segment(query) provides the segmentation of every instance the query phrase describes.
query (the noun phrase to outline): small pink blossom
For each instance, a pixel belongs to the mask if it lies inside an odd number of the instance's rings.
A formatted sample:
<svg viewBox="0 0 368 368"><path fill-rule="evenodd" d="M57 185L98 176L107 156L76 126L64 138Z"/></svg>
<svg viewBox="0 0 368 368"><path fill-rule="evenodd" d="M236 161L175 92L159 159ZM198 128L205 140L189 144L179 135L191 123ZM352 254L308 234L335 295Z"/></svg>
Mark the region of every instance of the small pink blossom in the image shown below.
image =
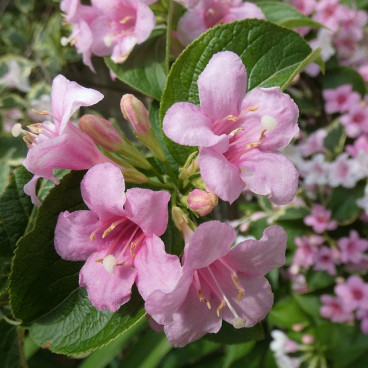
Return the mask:
<svg viewBox="0 0 368 368"><path fill-rule="evenodd" d="M337 157L335 161L330 163L329 168L329 179L328 183L331 187L335 187L340 186L347 188L353 188L359 180L365 176L363 170L361 170L361 166L357 160L348 158L347 153L342 153Z"/></svg>
<svg viewBox="0 0 368 368"><path fill-rule="evenodd" d="M125 190L124 179L119 168L109 163L102 163L91 168L84 177L81 183L82 197L89 210L76 211L71 213L67 211L60 214L58 220L55 231L55 248L59 255L64 259L75 261L80 260L86 261L80 272L79 279L80 286L87 289L90 301L98 309L115 311L130 299L132 285L136 281L139 292L145 299L153 290L164 289L170 289L175 281L179 277L180 265L179 259L175 256L166 254L163 243L159 237L166 229L168 218L168 211L167 207L170 196L168 192L136 188Z"/></svg>
<svg viewBox="0 0 368 368"><path fill-rule="evenodd" d="M321 298L322 306L320 309L321 314L324 318L329 319L333 322L350 322L354 320L354 317L351 311L347 310L343 302L340 298L333 297L329 295L322 295Z"/></svg>
<svg viewBox="0 0 368 368"><path fill-rule="evenodd" d="M321 233L327 230L335 230L337 227L337 222L334 220L330 220L331 216L331 211L324 208L320 205L313 205L311 214L305 217L304 222L307 225L313 227L314 232Z"/></svg>
<svg viewBox="0 0 368 368"><path fill-rule="evenodd" d="M347 84L348 85L342 85L335 89L328 89L323 91L323 96L326 102L325 109L328 114L337 113L344 113L348 111L354 105L360 102L360 95L356 92L352 90L352 86Z"/></svg>
<svg viewBox="0 0 368 368"><path fill-rule="evenodd" d="M91 138L80 130L69 120L74 112L81 106L89 106L97 103L103 98L102 94L92 89L85 88L74 82L69 81L62 74L54 78L52 85L51 100L51 106L52 112L48 114L53 117L53 121L46 121L34 124L28 126L28 131L22 130L20 124L14 127L12 131L13 135L25 134L25 140L29 149L24 165L28 171L32 172L35 176L24 188L25 193L31 196L34 204L39 205L40 203L35 193L36 185L38 178L43 177L58 183L57 179L53 173L53 169L62 169L81 170L88 169L98 163L109 161L99 150Z"/></svg>
<svg viewBox="0 0 368 368"><path fill-rule="evenodd" d="M263 236L259 241L250 239L246 240L231 248L236 236L235 231L229 226L218 221L210 221L200 225L192 235L184 250L182 274L176 284L171 291L155 291L146 299L146 311L160 324L164 325L164 330L170 342L175 346L183 346L198 339L207 333L215 333L220 330L223 319L238 328L252 326L265 317L273 302L273 296L268 282L264 276L271 268L280 267L285 261L286 234L279 226L272 226L266 229Z"/></svg>
<svg viewBox="0 0 368 368"><path fill-rule="evenodd" d="M358 263L364 260L368 260L364 253L368 248L368 241L364 239L360 238L358 232L355 230L351 230L349 237L343 237L338 240L338 246L340 250L341 254L341 261L345 263L350 262L354 263Z"/></svg>
<svg viewBox="0 0 368 368"><path fill-rule="evenodd" d="M344 125L347 136L352 138L356 138L360 135L368 132L368 107L361 104L353 104L347 113L341 116L340 121Z"/></svg>
<svg viewBox="0 0 368 368"><path fill-rule="evenodd" d="M364 196L356 201L357 205L362 208L365 212L366 215L368 215L368 185L366 185L365 188L364 192Z"/></svg>
<svg viewBox="0 0 368 368"><path fill-rule="evenodd" d="M327 130L325 129L318 129L318 130L308 136L304 141L299 144L299 148L304 157L308 156L314 153L319 153L317 152L323 153L327 150L324 146L324 140L327 135Z"/></svg>
<svg viewBox="0 0 368 368"><path fill-rule="evenodd" d="M340 256L339 251L335 248L331 248L324 246L323 245L316 253L314 261L314 268L315 270L324 271L331 275L335 275L336 273L336 269L335 265L340 263Z"/></svg>
<svg viewBox="0 0 368 368"><path fill-rule="evenodd" d="M325 156L322 154L318 154L314 156L310 160L306 161L301 160L297 163L300 174L304 177L304 181L305 185L309 186L318 185L325 185L328 183L328 179L329 169L330 163L325 161Z"/></svg>
<svg viewBox="0 0 368 368"><path fill-rule="evenodd" d="M314 264L314 260L318 250L318 246L323 243L323 237L315 235L309 237L305 236L301 237L296 237L294 241L297 247L294 256L292 263L293 265L297 265L303 267L307 269Z"/></svg>
<svg viewBox="0 0 368 368"><path fill-rule="evenodd" d="M313 13L315 9L317 2L316 0L291 0L291 5L296 8L299 12L305 15L309 15Z"/></svg>
<svg viewBox="0 0 368 368"><path fill-rule="evenodd" d="M368 136L367 134L363 134L358 137L353 143L353 145L347 145L345 148L346 152L349 153L350 156L354 157L354 158L358 156L359 152L362 151L368 154Z"/></svg>
<svg viewBox="0 0 368 368"><path fill-rule="evenodd" d="M191 7L179 20L178 25L178 40L184 45L188 44L208 29L213 27L218 24L222 24L238 20L249 18L254 18L263 19L265 18L259 7L250 2L242 2L242 0L230 0L226 1L218 0L200 0L195 7Z"/></svg>
<svg viewBox="0 0 368 368"><path fill-rule="evenodd" d="M335 288L335 292L343 301L345 307L348 311L352 311L356 309L363 309L367 308L368 304L368 285L362 279L362 278L356 275L354 275L349 277L345 283L337 285Z"/></svg>
<svg viewBox="0 0 368 368"><path fill-rule="evenodd" d="M200 107L188 102L175 103L167 112L163 121L163 130L170 139L182 145L199 146L199 165L202 178L209 190L230 203L239 197L245 184L247 189L257 194L266 195L276 204L286 204L294 198L298 181L298 174L292 163L277 150L287 145L299 130L297 125L298 109L292 99L278 88L257 88L246 94L247 74L241 59L233 52L226 51L215 54L199 77L197 82L199 91Z"/></svg>
<svg viewBox="0 0 368 368"><path fill-rule="evenodd" d="M314 20L321 23L325 26L329 28L333 31L337 30L339 26L340 20L343 15L342 9L340 3L339 5L339 0L322 0L317 3L315 9L315 13L313 17L313 21Z"/></svg>
<svg viewBox="0 0 368 368"><path fill-rule="evenodd" d="M368 310L367 305L365 309L359 309L356 313L357 318L361 320L361 330L364 334L368 334Z"/></svg>

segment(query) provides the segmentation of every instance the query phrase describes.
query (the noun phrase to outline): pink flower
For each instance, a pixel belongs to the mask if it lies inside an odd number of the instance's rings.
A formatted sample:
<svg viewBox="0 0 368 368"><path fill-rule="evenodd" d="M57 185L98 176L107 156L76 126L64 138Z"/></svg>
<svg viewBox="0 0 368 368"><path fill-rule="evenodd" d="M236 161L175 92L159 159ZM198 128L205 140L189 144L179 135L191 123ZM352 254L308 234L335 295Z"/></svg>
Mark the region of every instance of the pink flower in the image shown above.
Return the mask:
<svg viewBox="0 0 368 368"><path fill-rule="evenodd" d="M25 193L31 196L34 204L39 205L40 203L35 193L36 184L39 177L41 177L58 182L57 178L53 174L53 169L61 169L82 170L87 169L98 163L103 162L108 160L99 150L91 138L81 131L74 125L69 120L72 115L79 107L92 105L100 101L104 96L97 91L83 87L74 82L69 81L63 75L59 75L53 79L51 103L53 122L47 121L27 126L29 131L22 130L20 124L14 127L12 131L16 136L22 133L26 135L24 138L29 150L23 166L29 171L36 175L24 188Z"/></svg>
<svg viewBox="0 0 368 368"><path fill-rule="evenodd" d="M324 153L326 150L324 146L324 140L327 135L327 133L326 129L318 129L318 130L308 136L306 140L304 140L300 145L299 143L299 148L303 155L304 156L308 156L314 153L319 152Z"/></svg>
<svg viewBox="0 0 368 368"><path fill-rule="evenodd" d="M354 157L354 158L358 156L360 150L368 154L368 135L366 134L364 134L360 136L354 141L353 145L347 145L345 148L346 152L349 153L350 156Z"/></svg>
<svg viewBox="0 0 368 368"><path fill-rule="evenodd" d="M333 322L349 322L354 320L354 316L350 311L346 309L343 302L340 298L336 298L329 295L321 295L321 301L323 304L319 311L324 318L329 319Z"/></svg>
<svg viewBox="0 0 368 368"><path fill-rule="evenodd" d="M305 236L301 237L295 237L295 243L297 247L292 263L294 265L301 266L308 269L309 267L313 265L316 254L318 250L317 247L323 243L323 237L315 235L309 237Z"/></svg>
<svg viewBox="0 0 368 368"><path fill-rule="evenodd" d="M343 300L346 310L351 311L358 309L363 309L367 308L368 302L368 285L362 279L362 278L356 275L354 275L349 277L345 283L337 285L335 288L335 293Z"/></svg>
<svg viewBox="0 0 368 368"><path fill-rule="evenodd" d="M305 15L308 15L312 14L315 9L316 5L316 0L291 0L291 5L297 9L300 12Z"/></svg>
<svg viewBox="0 0 368 368"><path fill-rule="evenodd" d="M330 163L329 172L329 180L328 184L332 187L342 186L346 188L353 188L359 180L365 176L363 170L361 170L361 166L357 160L353 159L349 159L347 153L342 153L337 157L335 161Z"/></svg>
<svg viewBox="0 0 368 368"><path fill-rule="evenodd" d="M333 31L337 30L339 26L339 20L343 17L344 13L342 10L340 3L339 5L339 0L322 0L317 3L315 10L317 11L313 17L313 21L314 20L321 23L325 26L329 28Z"/></svg>
<svg viewBox="0 0 368 368"><path fill-rule="evenodd" d="M176 256L165 254L164 245L158 236L162 235L166 229L168 218L167 206L170 196L167 192L137 188L129 189L124 193L125 186L124 179L119 168L109 163L102 163L91 168L82 180L81 189L83 199L89 209L70 213L67 211L59 215L55 231L55 249L62 258L73 261L82 260L87 260L80 272L79 282L81 287L86 287L89 298L94 306L101 310L107 309L115 311L130 299L132 285L136 279L139 291L144 299L154 290L161 288L165 290L171 287L173 282L179 277L180 265L179 260Z"/></svg>
<svg viewBox="0 0 368 368"><path fill-rule="evenodd" d="M214 220L200 225L192 235L184 250L182 274L174 287L169 291L155 291L146 299L146 310L158 323L162 324L169 341L175 346L183 346L198 339L207 333L215 333L220 330L223 319L238 328L252 326L265 317L273 302L273 296L268 282L264 276L268 271L285 263L286 234L279 226L272 226L266 229L261 240L246 240L231 248L236 236L235 231L227 225Z"/></svg>
<svg viewBox="0 0 368 368"><path fill-rule="evenodd" d="M337 228L337 223L334 219L330 221L331 215L331 211L328 210L324 208L320 205L313 205L312 212L310 215L305 217L304 222L307 226L312 226L315 233L321 233L327 230L333 230Z"/></svg>
<svg viewBox="0 0 368 368"><path fill-rule="evenodd" d="M331 275L335 275L336 274L336 270L335 265L340 263L340 256L339 251L335 248L331 248L324 246L318 250L318 251L315 256L314 263L314 269L317 270L321 271L325 271Z"/></svg>
<svg viewBox="0 0 368 368"><path fill-rule="evenodd" d="M277 150L286 146L299 130L297 125L298 109L292 99L277 87L269 88L257 88L245 95L247 80L246 70L239 56L232 52L226 51L214 55L198 79L200 107L188 102L175 103L167 112L163 121L163 130L170 139L182 145L199 146L199 163L201 175L209 191L215 193L222 199L231 203L238 198L245 184L247 189L257 194L266 195L276 204L286 204L294 198L298 181L297 171L292 163Z"/></svg>
<svg viewBox="0 0 368 368"><path fill-rule="evenodd" d="M261 10L254 4L250 2L242 2L242 0L230 0L226 1L218 0L200 0L195 7L191 7L179 20L178 25L178 39L183 45L187 45L208 29L213 27L218 24L222 24L242 19L251 18L265 19L265 18Z"/></svg>
<svg viewBox="0 0 368 368"><path fill-rule="evenodd" d="M368 241L360 238L358 232L355 230L351 230L349 237L340 238L338 241L338 246L341 252L341 261L345 263L349 262L358 263L364 260L368 260L366 256L364 256L364 252L368 249Z"/></svg>
<svg viewBox="0 0 368 368"><path fill-rule="evenodd" d="M356 104L360 102L360 98L359 93L352 91L352 85L342 85L335 89L329 89L323 91L323 96L326 102L325 109L328 114L336 113L343 113L349 111L352 105Z"/></svg>
<svg viewBox="0 0 368 368"><path fill-rule="evenodd" d="M356 138L363 133L368 133L368 107L364 106L361 104L354 104L349 110L346 114L342 115L340 119L341 123L345 126L345 130L348 137Z"/></svg>
<svg viewBox="0 0 368 368"><path fill-rule="evenodd" d="M360 309L356 312L357 319L358 317L361 321L361 330L364 334L368 334L368 309ZM365 307L367 308L367 306Z"/></svg>

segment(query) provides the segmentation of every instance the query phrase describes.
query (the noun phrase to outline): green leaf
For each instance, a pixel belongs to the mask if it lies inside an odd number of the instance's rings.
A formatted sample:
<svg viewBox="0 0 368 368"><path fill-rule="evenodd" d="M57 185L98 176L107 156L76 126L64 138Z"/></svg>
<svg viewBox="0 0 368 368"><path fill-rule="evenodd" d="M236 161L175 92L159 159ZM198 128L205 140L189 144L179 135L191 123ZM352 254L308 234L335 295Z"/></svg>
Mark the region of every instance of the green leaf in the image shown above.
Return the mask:
<svg viewBox="0 0 368 368"><path fill-rule="evenodd" d="M7 257L11 257L15 248L15 246L19 238L24 235L31 213L33 207L29 196L24 193L23 187L33 176L25 168L21 167L16 169L9 185L2 194L0 198L0 256Z"/></svg>
<svg viewBox="0 0 368 368"><path fill-rule="evenodd" d="M0 359L2 368L21 368L21 360L19 352L18 339L18 331L17 333L18 328L9 324L3 320L0 320Z"/></svg>
<svg viewBox="0 0 368 368"><path fill-rule="evenodd" d="M361 75L355 70L349 67L343 67L339 67L328 70L322 80L322 85L323 89L334 89L342 85L348 84L352 85L354 91L359 92L363 98L366 92L366 86L364 81Z"/></svg>
<svg viewBox="0 0 368 368"><path fill-rule="evenodd" d="M13 109L18 108L16 109L24 108L28 107L28 106L25 100L20 96L14 93L7 93L9 94L4 94L0 99L0 108L3 109Z"/></svg>
<svg viewBox="0 0 368 368"><path fill-rule="evenodd" d="M160 100L166 78L165 67L165 36L160 34L152 37L142 44L135 46L131 54L125 62L121 64L115 64L111 59L106 57L105 60L106 65L111 69L118 79L139 91L157 100Z"/></svg>
<svg viewBox="0 0 368 368"><path fill-rule="evenodd" d="M14 137L8 134L4 133L0 135L0 157L4 157L9 150L10 149L15 149L15 152L13 152L12 159L22 159L26 156L27 152L27 148L23 141L17 137ZM19 165L21 162L20 160Z"/></svg>
<svg viewBox="0 0 368 368"><path fill-rule="evenodd" d="M122 306L117 312L113 313L109 311L100 311L93 306L89 300L85 289L79 288L66 299L55 309L31 325L30 332L32 339L41 346L48 344L51 351L68 355L85 353L94 350L106 344L115 339L126 331L141 319L144 315L143 302L138 293L134 290L130 301Z"/></svg>
<svg viewBox="0 0 368 368"><path fill-rule="evenodd" d="M307 317L301 309L293 298L288 298L281 301L274 305L269 314L268 317L269 322L273 325L278 325L285 328L291 328L295 324L304 322L308 320Z"/></svg>
<svg viewBox="0 0 368 368"><path fill-rule="evenodd" d="M361 181L353 188L348 188L338 187L334 189L329 202L328 203L327 208L332 211L332 218L342 223L349 223L358 217L362 210L361 208L357 206L356 201L364 196L365 181Z"/></svg>
<svg viewBox="0 0 368 368"><path fill-rule="evenodd" d="M10 178L10 168L9 161L15 150L16 149L10 149L6 152L5 156L0 159L0 196L8 185Z"/></svg>
<svg viewBox="0 0 368 368"><path fill-rule="evenodd" d="M302 14L295 8L287 4L281 2L271 1L266 1L264 2L257 2L257 5L262 11L268 20L281 25L289 28L304 27L315 27L319 28L324 26L319 23L314 21L308 17Z"/></svg>
<svg viewBox="0 0 368 368"><path fill-rule="evenodd" d="M306 207L302 206L292 206L284 208L283 208L275 214L274 219L275 220L279 221L290 220L295 220L302 219L309 214L310 214L310 210Z"/></svg>
<svg viewBox="0 0 368 368"><path fill-rule="evenodd" d="M292 31L267 21L252 19L248 19L241 21L217 26L207 31L186 48L173 65L169 74L161 100L160 117L161 122L169 107L176 102L187 101L199 105L197 81L198 77L215 53L226 50L235 52L240 56L247 70L248 80L248 90L258 87L265 87L278 86L283 89L287 86L300 71L311 62L321 62L318 50L313 51L301 36ZM165 142L174 158L182 165L185 161L189 154L197 148L180 146L165 137Z"/></svg>
<svg viewBox="0 0 368 368"><path fill-rule="evenodd" d="M320 307L321 305L319 301L319 297L315 295L306 295L294 294L293 296L298 305L305 313L309 315L313 318L318 318L320 314Z"/></svg>
<svg viewBox="0 0 368 368"><path fill-rule="evenodd" d="M338 120L335 120L327 129L328 134L327 135L324 139L324 144L325 148L333 154L336 155L340 153L344 150L344 146L346 138L344 127L340 124Z"/></svg>
<svg viewBox="0 0 368 368"><path fill-rule="evenodd" d="M89 357L85 359L79 368L103 368L107 366L123 349L134 336L141 331L145 321L144 319L141 319L123 334L105 346L92 353Z"/></svg>
<svg viewBox="0 0 368 368"><path fill-rule="evenodd" d="M124 357L119 366L120 368L130 367L149 368L160 367L159 363L162 359L173 347L167 340L166 336L162 333L158 334L151 330L147 332L144 336L141 336L137 343L133 347L125 357Z"/></svg>
<svg viewBox="0 0 368 368"><path fill-rule="evenodd" d="M14 316L26 324L44 315L55 308L73 292L78 288L78 273L81 266L81 262L68 262L60 259L54 248L54 231L59 213L66 210L72 210L80 207L83 203L79 188L84 172L73 172L62 179L61 184L53 189L40 207L37 220L34 229L19 241L13 262L10 287L11 306Z"/></svg>
<svg viewBox="0 0 368 368"><path fill-rule="evenodd" d="M322 271L318 271L312 270L310 275L307 279L308 288L312 291L315 290L323 289L327 287L332 286L335 284L335 278L327 273Z"/></svg>
<svg viewBox="0 0 368 368"><path fill-rule="evenodd" d="M230 324L224 321L223 320L222 327L218 333L214 334L208 334L204 337L211 341L226 344L234 344L243 343L251 341L258 341L264 339L264 333L262 325L260 323L250 328L246 328L236 329Z"/></svg>

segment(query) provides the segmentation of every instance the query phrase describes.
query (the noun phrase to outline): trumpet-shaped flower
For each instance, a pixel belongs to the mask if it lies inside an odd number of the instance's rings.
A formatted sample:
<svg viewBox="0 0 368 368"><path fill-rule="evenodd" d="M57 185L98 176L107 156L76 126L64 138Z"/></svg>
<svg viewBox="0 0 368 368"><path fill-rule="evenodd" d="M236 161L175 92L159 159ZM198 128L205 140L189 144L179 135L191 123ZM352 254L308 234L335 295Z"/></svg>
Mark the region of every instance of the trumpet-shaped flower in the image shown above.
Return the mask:
<svg viewBox="0 0 368 368"><path fill-rule="evenodd" d="M259 241L251 239L246 240L230 249L236 235L235 231L228 225L215 221L210 221L200 225L191 236L184 251L182 273L175 286L169 291L156 290L146 300L146 310L158 323L164 325L164 330L170 342L175 346L183 346L201 337L205 334L218 332L222 324L222 319L232 324L235 328L250 327L265 317L273 302L273 295L269 284L264 275L273 268L283 265L285 261L286 234L279 226L271 226L265 230L263 236Z"/></svg>
<svg viewBox="0 0 368 368"><path fill-rule="evenodd" d="M182 145L199 146L199 163L201 175L209 191L215 193L222 199L232 203L241 193L245 184L247 189L257 194L266 195L276 204L286 204L293 199L297 188L298 174L293 164L277 150L285 147L299 130L297 125L298 109L294 101L277 87L269 88L257 88L246 94L247 76L246 70L239 56L232 52L226 51L215 54L199 77L198 82L200 107L188 102L175 103L166 113L163 123L164 132L172 140Z"/></svg>
<svg viewBox="0 0 368 368"><path fill-rule="evenodd" d="M81 190L83 199L89 209L70 213L67 211L60 214L55 231L55 246L58 253L62 258L75 261L80 260L86 261L80 272L79 282L81 287L86 287L89 298L94 306L101 310L108 309L114 312L124 303L130 299L132 285L136 279L139 292L145 298L155 289L161 288L165 290L171 286L170 282L178 278L180 270L179 259L175 256L166 254L163 243L159 237L166 229L168 218L167 206L170 196L167 192L137 188L125 190L124 179L118 167L110 163L103 163L95 166L88 171L81 183Z"/></svg>
<svg viewBox="0 0 368 368"><path fill-rule="evenodd" d="M53 122L49 121L28 125L28 131L22 129L20 123L13 127L12 133L16 136L22 133L26 134L24 139L29 149L24 165L28 171L32 172L35 176L30 182L25 185L24 190L27 194L31 196L34 204L40 204L35 193L36 184L39 177L47 178L58 183L57 179L53 173L53 169L62 169L81 170L88 169L94 165L108 160L99 150L91 138L81 131L72 123L69 120L73 113L81 106L89 106L97 103L103 98L102 94L92 89L85 88L74 82L69 81L63 75L58 75L53 81L51 103L52 113L40 112L53 116Z"/></svg>

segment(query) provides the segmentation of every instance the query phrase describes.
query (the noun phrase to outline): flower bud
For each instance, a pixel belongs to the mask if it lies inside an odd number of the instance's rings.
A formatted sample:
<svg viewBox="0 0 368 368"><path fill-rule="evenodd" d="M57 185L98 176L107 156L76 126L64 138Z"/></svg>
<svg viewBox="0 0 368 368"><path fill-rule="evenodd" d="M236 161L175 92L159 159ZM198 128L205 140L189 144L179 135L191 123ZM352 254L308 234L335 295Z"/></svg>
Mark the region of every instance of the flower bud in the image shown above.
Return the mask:
<svg viewBox="0 0 368 368"><path fill-rule="evenodd" d="M183 210L176 206L174 206L173 205L171 215L172 213L172 219L175 225L178 229L182 233L184 237L185 243L188 243L193 232L190 227L189 225L189 221L188 217L184 212Z"/></svg>
<svg viewBox="0 0 368 368"><path fill-rule="evenodd" d="M137 184L142 184L146 182L147 182L147 178L144 174L137 170L133 167L123 167L122 170L123 175L126 182Z"/></svg>
<svg viewBox="0 0 368 368"><path fill-rule="evenodd" d="M149 132L151 129L151 124L148 116L148 112L146 108L141 101L137 99L134 95L130 94L125 94L122 98L120 104L121 110L125 119L131 124L138 135L142 135Z"/></svg>
<svg viewBox="0 0 368 368"><path fill-rule="evenodd" d="M92 138L94 142L105 148L110 151L115 152L119 151L124 142L121 136L112 124L111 122L99 116L87 114L82 116L79 121L79 127L81 131L82 131Z"/></svg>
<svg viewBox="0 0 368 368"><path fill-rule="evenodd" d="M212 211L214 207L216 207L218 203L218 199L217 195L199 189L195 189L189 194L187 202L190 209L195 212L201 216L204 216L208 214Z"/></svg>
<svg viewBox="0 0 368 368"><path fill-rule="evenodd" d="M303 335L301 340L304 345L310 345L314 344L315 340L314 336L309 334L304 334L306 335Z"/></svg>

